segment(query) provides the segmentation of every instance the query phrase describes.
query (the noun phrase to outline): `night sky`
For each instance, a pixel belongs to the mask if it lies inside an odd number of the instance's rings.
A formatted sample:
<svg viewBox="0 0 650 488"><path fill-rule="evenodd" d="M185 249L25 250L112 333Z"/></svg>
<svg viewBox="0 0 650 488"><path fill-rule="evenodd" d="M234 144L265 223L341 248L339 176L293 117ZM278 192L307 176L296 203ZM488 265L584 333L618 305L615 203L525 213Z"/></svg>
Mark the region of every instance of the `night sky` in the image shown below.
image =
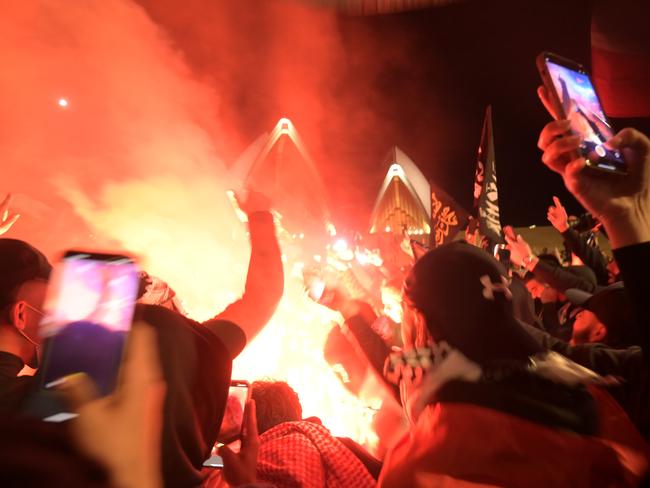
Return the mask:
<svg viewBox="0 0 650 488"><path fill-rule="evenodd" d="M222 97L220 117L238 136L225 151L232 159L261 133L270 129L282 115L291 118L309 147L330 191L330 203L336 224L343 227L365 225L384 174L383 158L394 143L404 150L426 174L469 210L472 200L472 179L485 106L492 103L502 223L515 225L544 224L552 195L558 195L574 213L580 209L563 188L560 178L543 167L536 144L540 129L549 119L535 93L540 80L535 65L535 55L546 49L589 65L591 1L468 1L456 5L388 15L356 17L324 11L317 14L282 9L280 1L239 0L235 2L188 1L181 11L170 1L139 0L152 18L164 28L199 78L212 80ZM314 39L328 38L322 45ZM227 54L236 53L237 61Z"/></svg>

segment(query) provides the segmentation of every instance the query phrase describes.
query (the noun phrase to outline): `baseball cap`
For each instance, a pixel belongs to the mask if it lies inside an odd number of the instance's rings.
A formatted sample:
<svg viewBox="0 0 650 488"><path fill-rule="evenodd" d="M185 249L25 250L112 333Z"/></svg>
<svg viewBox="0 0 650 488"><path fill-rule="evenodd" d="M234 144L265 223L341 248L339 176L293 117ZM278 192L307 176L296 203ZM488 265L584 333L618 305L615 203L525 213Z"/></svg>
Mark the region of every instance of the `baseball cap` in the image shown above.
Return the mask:
<svg viewBox="0 0 650 488"><path fill-rule="evenodd" d="M26 242L19 240L7 238L0 238L0 308L4 308L13 301L13 295L16 289L25 282L36 279L49 280L52 267L45 256L38 250Z"/></svg>
<svg viewBox="0 0 650 488"><path fill-rule="evenodd" d="M404 291L407 301L424 315L429 330L435 341L444 341L478 364L507 360L522 361L542 351L541 346L521 326L514 316L513 296L505 268L487 252L465 243L455 242L438 247L426 254L416 262L406 282Z"/></svg>
<svg viewBox="0 0 650 488"><path fill-rule="evenodd" d="M597 285L597 278L593 270L587 266L581 265L577 266L574 265L563 268L567 272L573 275L586 281L591 286L595 288Z"/></svg>
<svg viewBox="0 0 650 488"><path fill-rule="evenodd" d="M639 343L636 337L636 323L631 304L626 294L623 282L617 282L593 294L577 289L568 289L565 294L568 301L574 304L592 312L607 329L607 336L605 341L608 345L618 347L625 347Z"/></svg>

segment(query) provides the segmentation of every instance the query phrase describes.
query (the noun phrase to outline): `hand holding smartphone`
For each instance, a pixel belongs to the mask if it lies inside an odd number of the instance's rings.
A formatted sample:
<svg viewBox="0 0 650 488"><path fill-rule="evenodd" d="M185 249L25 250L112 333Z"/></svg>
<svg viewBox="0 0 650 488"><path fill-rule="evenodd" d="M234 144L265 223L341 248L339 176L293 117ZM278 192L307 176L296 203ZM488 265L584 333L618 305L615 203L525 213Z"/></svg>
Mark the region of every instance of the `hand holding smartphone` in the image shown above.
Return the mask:
<svg viewBox="0 0 650 488"><path fill-rule="evenodd" d="M537 58L537 66L553 107L556 117L569 120L571 132L581 138L580 156L585 158L586 164L590 168L607 173L627 175L627 166L620 151L610 149L604 144L614 136L611 124L605 115L589 74L582 65L548 52L543 52Z"/></svg>
<svg viewBox="0 0 650 488"><path fill-rule="evenodd" d="M77 373L86 373L93 382L100 396L106 396L115 389L125 346L132 322L139 281L136 265L131 258L123 255L103 254L69 250L55 267L45 303L45 315L41 323L41 332L44 338L44 365L42 373L43 388L52 389L61 383L66 376Z"/></svg>
<svg viewBox="0 0 650 488"><path fill-rule="evenodd" d="M219 434L217 438L217 445L230 444L240 440L242 433L245 407L250 397L250 386L248 381L242 380L232 380L226 404L226 407ZM223 468L223 459L216 452L216 445L213 451L213 454L202 465L206 467L219 468Z"/></svg>

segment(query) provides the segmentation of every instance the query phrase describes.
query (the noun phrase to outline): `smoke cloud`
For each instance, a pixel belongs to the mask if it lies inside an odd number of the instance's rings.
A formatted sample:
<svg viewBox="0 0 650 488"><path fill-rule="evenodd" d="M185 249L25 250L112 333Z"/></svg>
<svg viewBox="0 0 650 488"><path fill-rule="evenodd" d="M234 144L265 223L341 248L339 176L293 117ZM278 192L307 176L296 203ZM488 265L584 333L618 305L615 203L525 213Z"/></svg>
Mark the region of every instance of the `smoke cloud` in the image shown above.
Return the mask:
<svg viewBox="0 0 650 488"><path fill-rule="evenodd" d="M23 215L12 231L12 236L26 239L50 253L71 246L120 248L141 256L145 268L169 281L188 303L188 308L201 317L226 304L243 285L247 259L245 231L235 217L224 192L232 185L218 151L226 135L217 120L220 99L210 85L196 80L178 52L140 6L124 0L98 0L63 4L55 1L14 2L0 21L5 42L0 47L0 58L6 68L0 74L0 122L3 128L0 145L3 162L1 190L15 192L15 208ZM203 282L191 279L199 274L206 277L216 289L228 291L213 297Z"/></svg>
<svg viewBox="0 0 650 488"><path fill-rule="evenodd" d="M228 173L232 163L259 134L271 130L280 117L290 117L325 174L340 195L359 190L364 170L349 163L355 158L336 159L351 148L331 134L361 134L373 127L372 102L374 90L340 93L348 72L341 33L334 13L289 2L222 2L187 0L180 9L175 1L90 0L83 2L40 1L11 3L0 18L3 41L0 45L0 153L2 157L0 191L15 194L13 210L22 214L9 236L27 240L51 256L69 247L122 250L139 257L144 269L170 283L192 316L201 320L215 314L242 293L250 251L245 226L238 221L225 192L242 184ZM236 362L235 372L249 379L266 376L290 380L303 399L306 415L318 415L339 435L350 435L363 442L374 439L370 426L374 413L345 390L321 355L334 315L305 297L298 263L287 270L285 297L272 321ZM375 189L383 175L378 171Z"/></svg>

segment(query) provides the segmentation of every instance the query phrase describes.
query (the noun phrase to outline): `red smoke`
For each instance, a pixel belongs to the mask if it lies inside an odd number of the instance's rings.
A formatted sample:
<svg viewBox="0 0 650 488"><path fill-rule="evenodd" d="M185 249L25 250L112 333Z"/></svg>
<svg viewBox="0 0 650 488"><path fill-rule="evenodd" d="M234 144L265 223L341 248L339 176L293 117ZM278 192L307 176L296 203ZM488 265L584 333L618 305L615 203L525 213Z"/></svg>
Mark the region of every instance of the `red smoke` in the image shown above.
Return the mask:
<svg viewBox="0 0 650 488"><path fill-rule="evenodd" d="M49 254L71 247L108 248L138 254L145 269L169 282L194 317L204 318L217 312L242 292L248 256L246 229L236 218L224 191L240 184L227 170L239 153L262 132L271 130L281 116L290 116L325 175L335 200L350 194L346 202L367 199L367 194L355 194L359 180L368 188L363 170L356 166L354 158L340 158L349 148L330 135L351 131L361 134L377 127L371 105L373 90L360 91L360 100L338 95L348 67L335 13L282 2L184 2L143 1L146 8L128 0L90 0L82 3L45 0L37 3L15 1L4 9L0 22L3 42L0 46L0 110L2 169L0 191L15 193L14 210L22 214L9 236L28 240ZM335 433L371 443L375 440L369 427L374 414L344 389L321 355L333 315L305 298L299 264L288 262L285 297L274 319L236 364L236 372L251 380L263 375L290 380L303 398L306 415L319 415ZM370 397L370 405L376 409L382 401Z"/></svg>

